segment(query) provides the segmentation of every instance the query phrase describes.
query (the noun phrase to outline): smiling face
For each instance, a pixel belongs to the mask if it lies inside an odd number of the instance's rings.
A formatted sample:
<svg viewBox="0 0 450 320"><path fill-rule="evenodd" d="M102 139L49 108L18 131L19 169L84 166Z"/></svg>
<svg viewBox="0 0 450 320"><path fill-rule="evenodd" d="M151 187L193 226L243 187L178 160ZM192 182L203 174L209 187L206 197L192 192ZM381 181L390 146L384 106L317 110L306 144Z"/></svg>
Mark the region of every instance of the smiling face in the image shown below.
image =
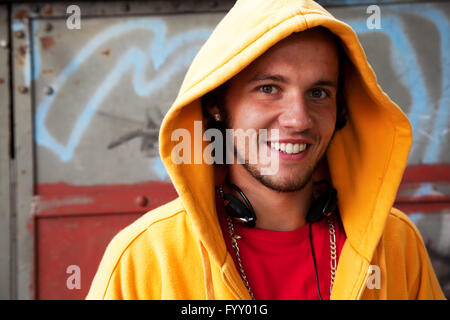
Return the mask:
<svg viewBox="0 0 450 320"><path fill-rule="evenodd" d="M234 164L230 170L240 170L245 169L242 173L254 178L270 189L282 192L292 192L302 189L310 180L318 163L324 155L335 129L336 119L336 99L339 70L338 50L333 38L328 32L320 29L314 29L294 34L278 43L229 81L225 97L225 109L227 116L227 127L233 129L254 130L267 129L269 134L268 141L261 144L259 148L266 148L272 159L278 158L278 171L271 175L261 175L262 164L250 164L248 150L237 144L235 151L237 156L246 160L243 166ZM279 137L276 141L269 136L272 129L279 129Z"/></svg>

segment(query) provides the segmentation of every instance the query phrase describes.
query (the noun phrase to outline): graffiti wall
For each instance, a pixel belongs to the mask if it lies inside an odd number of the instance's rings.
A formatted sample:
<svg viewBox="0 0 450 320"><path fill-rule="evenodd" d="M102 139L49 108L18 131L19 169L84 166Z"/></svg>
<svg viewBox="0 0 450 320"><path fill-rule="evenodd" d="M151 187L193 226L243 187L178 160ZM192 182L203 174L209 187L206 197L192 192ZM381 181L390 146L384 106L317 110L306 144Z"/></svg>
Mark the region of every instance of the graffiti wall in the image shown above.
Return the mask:
<svg viewBox="0 0 450 320"><path fill-rule="evenodd" d="M37 146L37 177L39 183L64 182L77 185L89 185L119 183L133 183L154 180L167 181L167 175L158 155L158 132L161 121L176 96L186 69L199 49L221 17L221 14L182 14L147 17L84 19L82 31L67 30L66 20L39 20L33 23L33 67L31 77L36 83L35 141ZM51 31L45 28L51 25Z"/></svg>
<svg viewBox="0 0 450 320"><path fill-rule="evenodd" d="M409 169L415 169L406 172L404 181L397 199L398 207L404 210L416 225L421 233L446 296L450 298L450 208L447 203L450 192L448 166L439 166L450 163L450 80L450 36L449 32L450 2L435 3L396 4L379 6L379 25L375 25L370 18L377 11L369 9L368 5L339 8L330 10L335 16L347 22L357 33L361 43L383 89L402 109L410 120L413 130L413 143L408 162ZM403 198L411 201L411 205L401 206ZM423 177L414 178L418 171Z"/></svg>
<svg viewBox="0 0 450 320"><path fill-rule="evenodd" d="M153 197L142 193L145 188L171 184L158 154L158 131L163 117L174 100L188 66L199 49L233 2L221 1L207 3L160 1L150 5L108 2L80 3L80 24L70 28L67 5L59 3L40 5L16 4L11 7L11 32L16 39L12 47L17 96L27 95L27 103L32 111L30 138L33 157L33 203L36 207L32 236L24 235L28 242L36 241L35 246L27 247L28 253L18 256L18 265L24 265L18 276L18 297L56 298L53 293L65 298L81 298L86 293L100 254L112 235L147 209ZM414 140L408 164L410 169L400 190L398 201L421 231L442 286L450 298L450 153L450 108L450 45L449 26L450 2L428 3L380 4L368 11L368 3L354 1L324 1L325 5L332 14L348 23L357 33L382 88L402 108L413 126ZM83 267L83 252L90 249L71 238L63 243L68 247L55 246L58 235L48 236L53 231L67 229L67 234L77 232L82 237L99 229L88 228L86 220L73 219L81 212L92 222L92 215L107 214L114 226L88 258L96 263L88 263ZM89 271L81 289L70 289L60 283L67 278L67 266L75 264ZM111 210L95 203L122 197L129 205L118 211L132 215L128 218L111 217ZM31 228L26 222L34 217L28 217L18 222L18 228ZM128 195L118 192L127 188L139 187ZM26 258L34 254L39 258L35 265ZM103 229L108 226L104 219L97 225ZM26 282L33 282L30 295ZM70 259L62 257L68 251L72 252ZM30 214L18 209L18 216ZM133 206L142 203L140 212ZM104 199L98 195L107 193Z"/></svg>

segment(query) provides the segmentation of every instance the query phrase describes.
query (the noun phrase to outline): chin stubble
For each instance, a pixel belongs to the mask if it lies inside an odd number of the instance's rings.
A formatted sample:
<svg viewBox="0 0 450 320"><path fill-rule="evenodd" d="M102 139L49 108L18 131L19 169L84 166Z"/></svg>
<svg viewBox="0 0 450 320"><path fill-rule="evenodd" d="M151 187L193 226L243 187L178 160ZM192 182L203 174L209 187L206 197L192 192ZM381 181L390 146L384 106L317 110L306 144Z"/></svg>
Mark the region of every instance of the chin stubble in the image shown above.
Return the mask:
<svg viewBox="0 0 450 320"><path fill-rule="evenodd" d="M311 180L314 173L317 165L320 161L314 165L314 167L309 169L304 177L300 177L293 181L284 182L279 182L273 181L272 176L268 175L261 175L258 168L255 168L247 162L241 165L250 173L250 175L254 178L269 189L282 193L286 193L295 192L302 190Z"/></svg>

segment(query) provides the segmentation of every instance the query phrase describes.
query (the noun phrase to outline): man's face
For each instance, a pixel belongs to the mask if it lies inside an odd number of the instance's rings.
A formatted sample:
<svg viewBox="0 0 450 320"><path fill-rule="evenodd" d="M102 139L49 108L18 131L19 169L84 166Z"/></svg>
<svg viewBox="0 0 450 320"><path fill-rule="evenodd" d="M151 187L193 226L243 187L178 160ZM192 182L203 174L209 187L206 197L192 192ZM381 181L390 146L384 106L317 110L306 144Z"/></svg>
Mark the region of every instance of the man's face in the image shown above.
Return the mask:
<svg viewBox="0 0 450 320"><path fill-rule="evenodd" d="M228 128L245 130L250 129L268 129L268 142L259 145L271 158L278 157L278 171L272 175L262 175L260 170L264 166L259 163L253 164L248 161L249 157L248 150L237 144L235 151L237 156L245 159L244 167L248 173L267 187L282 192L290 192L302 189L310 180L317 164L324 155L335 129L336 115L336 98L339 68L337 48L330 35L320 30L311 30L295 34L278 43L229 81L225 98ZM271 129L279 129L278 141L270 137Z"/></svg>

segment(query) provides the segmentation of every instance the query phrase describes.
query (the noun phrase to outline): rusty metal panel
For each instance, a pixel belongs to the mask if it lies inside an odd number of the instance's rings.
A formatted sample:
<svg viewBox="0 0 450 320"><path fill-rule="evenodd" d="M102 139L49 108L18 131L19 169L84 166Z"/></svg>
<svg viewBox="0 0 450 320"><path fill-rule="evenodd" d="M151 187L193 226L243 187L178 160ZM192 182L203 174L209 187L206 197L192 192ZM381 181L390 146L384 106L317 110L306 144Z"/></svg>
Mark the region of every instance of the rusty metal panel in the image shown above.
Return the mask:
<svg viewBox="0 0 450 320"><path fill-rule="evenodd" d="M160 14L145 16L142 2L126 6L122 3L104 4L93 3L82 5L83 18L81 31L67 28L64 4L57 3L41 6L18 5L13 7L13 27L18 40L14 63L17 76L14 80L24 106L26 96L32 101L34 108L32 127L34 134L32 148L28 149L29 141L25 139L19 142L23 149L18 162L18 172L23 172L26 177L19 176L20 184L18 195L23 199L19 222L20 236L18 263L29 262L18 273L18 289L20 298L81 298L86 294L96 266L112 236L145 211L167 202L176 196L157 154L157 135L162 117L174 99L188 65L224 13L194 13L210 8L218 11L220 6L196 6L192 0L174 9L174 4L160 3L161 7L146 8L147 12ZM83 275L83 288L71 290L66 287L66 268L68 264L80 266ZM28 108L25 114L16 114L21 123L15 130L29 133ZM85 261L85 250L97 257ZM105 236L87 238L88 234L100 234ZM135 17L134 10L142 15ZM187 10L191 13L176 14Z"/></svg>
<svg viewBox="0 0 450 320"><path fill-rule="evenodd" d="M16 276L13 280L16 293L16 298L23 299L33 298L33 279L32 275L33 261L33 239L31 225L32 212L31 208L34 184L33 141L33 121L31 83L28 76L31 64L30 41L30 35L28 27L28 18L15 10L17 7L13 5L11 23L12 35L11 39L12 49L12 73L13 79L12 88L14 121L14 130L15 170L16 184L15 188L16 228L15 233L16 245L15 260Z"/></svg>
<svg viewBox="0 0 450 320"><path fill-rule="evenodd" d="M10 168L10 145L11 141L10 104L11 103L9 85L10 81L9 56L10 51L9 48L8 11L6 6L0 5L0 299L9 299L11 296L11 250L11 191Z"/></svg>
<svg viewBox="0 0 450 320"><path fill-rule="evenodd" d="M170 185L158 182L132 186L128 185L117 185L105 187L69 187L61 185L56 187L41 187L39 200L36 204L34 221L36 236L36 299L83 299L87 293L98 265L106 247L116 233L139 217L145 212L171 200L176 197ZM78 283L72 283L71 279L74 275L69 272L71 268L76 268L78 272ZM158 190L150 197L144 197L150 190Z"/></svg>
<svg viewBox="0 0 450 320"><path fill-rule="evenodd" d="M85 299L105 248L117 231L124 228L141 215L136 213L130 214L90 215L81 218L77 216L62 216L39 218L36 222L36 235L39 239L36 249L36 256L39 261L36 272L36 299ZM78 274L70 271L76 267ZM71 279L75 274L79 279Z"/></svg>
<svg viewBox="0 0 450 320"><path fill-rule="evenodd" d="M43 3L36 1L31 4L12 5L12 30L14 118L17 188L17 289L19 298L81 298L88 288L87 282L83 282L81 291L67 289L67 264L82 266L82 281L89 281L95 270L94 264L84 261L83 252L91 251L91 261L99 258L108 239L121 228L145 210L158 205L175 196L157 153L157 134L162 117L174 99L187 67L191 59L233 1L173 1L81 2L81 29L68 29L66 8L72 3L59 2ZM396 203L413 218L432 252L433 264L448 268L448 230L441 227L447 223L450 205L449 182L449 69L449 2L430 3L409 3L381 5L381 29L368 29L365 1L323 1L334 15L350 24L356 31L383 88L408 116L413 126L414 143L405 180ZM438 271L441 284L447 287L449 282L447 273ZM101 237L86 237L104 227Z"/></svg>
<svg viewBox="0 0 450 320"><path fill-rule="evenodd" d="M39 187L39 195L35 200L35 211L34 220L36 243L36 262L35 266L36 282L36 299L81 299L85 297L106 246L117 232L148 211L174 199L176 195L171 185L159 182L151 182L146 184L130 185L117 185L94 187L78 187L63 185L48 185ZM74 287L66 284L72 275L66 271L71 267L79 268L79 287Z"/></svg>
<svg viewBox="0 0 450 320"><path fill-rule="evenodd" d="M173 14L144 17L104 17L92 19L83 18L81 30L68 30L65 19L40 19L32 22L33 38L33 61L34 99L36 103L35 123L36 161L37 184L59 183L63 182L74 185L90 185L124 183L137 183L156 180L170 182L159 158L157 138L160 124L164 115L174 100L186 70L194 56L223 14Z"/></svg>

